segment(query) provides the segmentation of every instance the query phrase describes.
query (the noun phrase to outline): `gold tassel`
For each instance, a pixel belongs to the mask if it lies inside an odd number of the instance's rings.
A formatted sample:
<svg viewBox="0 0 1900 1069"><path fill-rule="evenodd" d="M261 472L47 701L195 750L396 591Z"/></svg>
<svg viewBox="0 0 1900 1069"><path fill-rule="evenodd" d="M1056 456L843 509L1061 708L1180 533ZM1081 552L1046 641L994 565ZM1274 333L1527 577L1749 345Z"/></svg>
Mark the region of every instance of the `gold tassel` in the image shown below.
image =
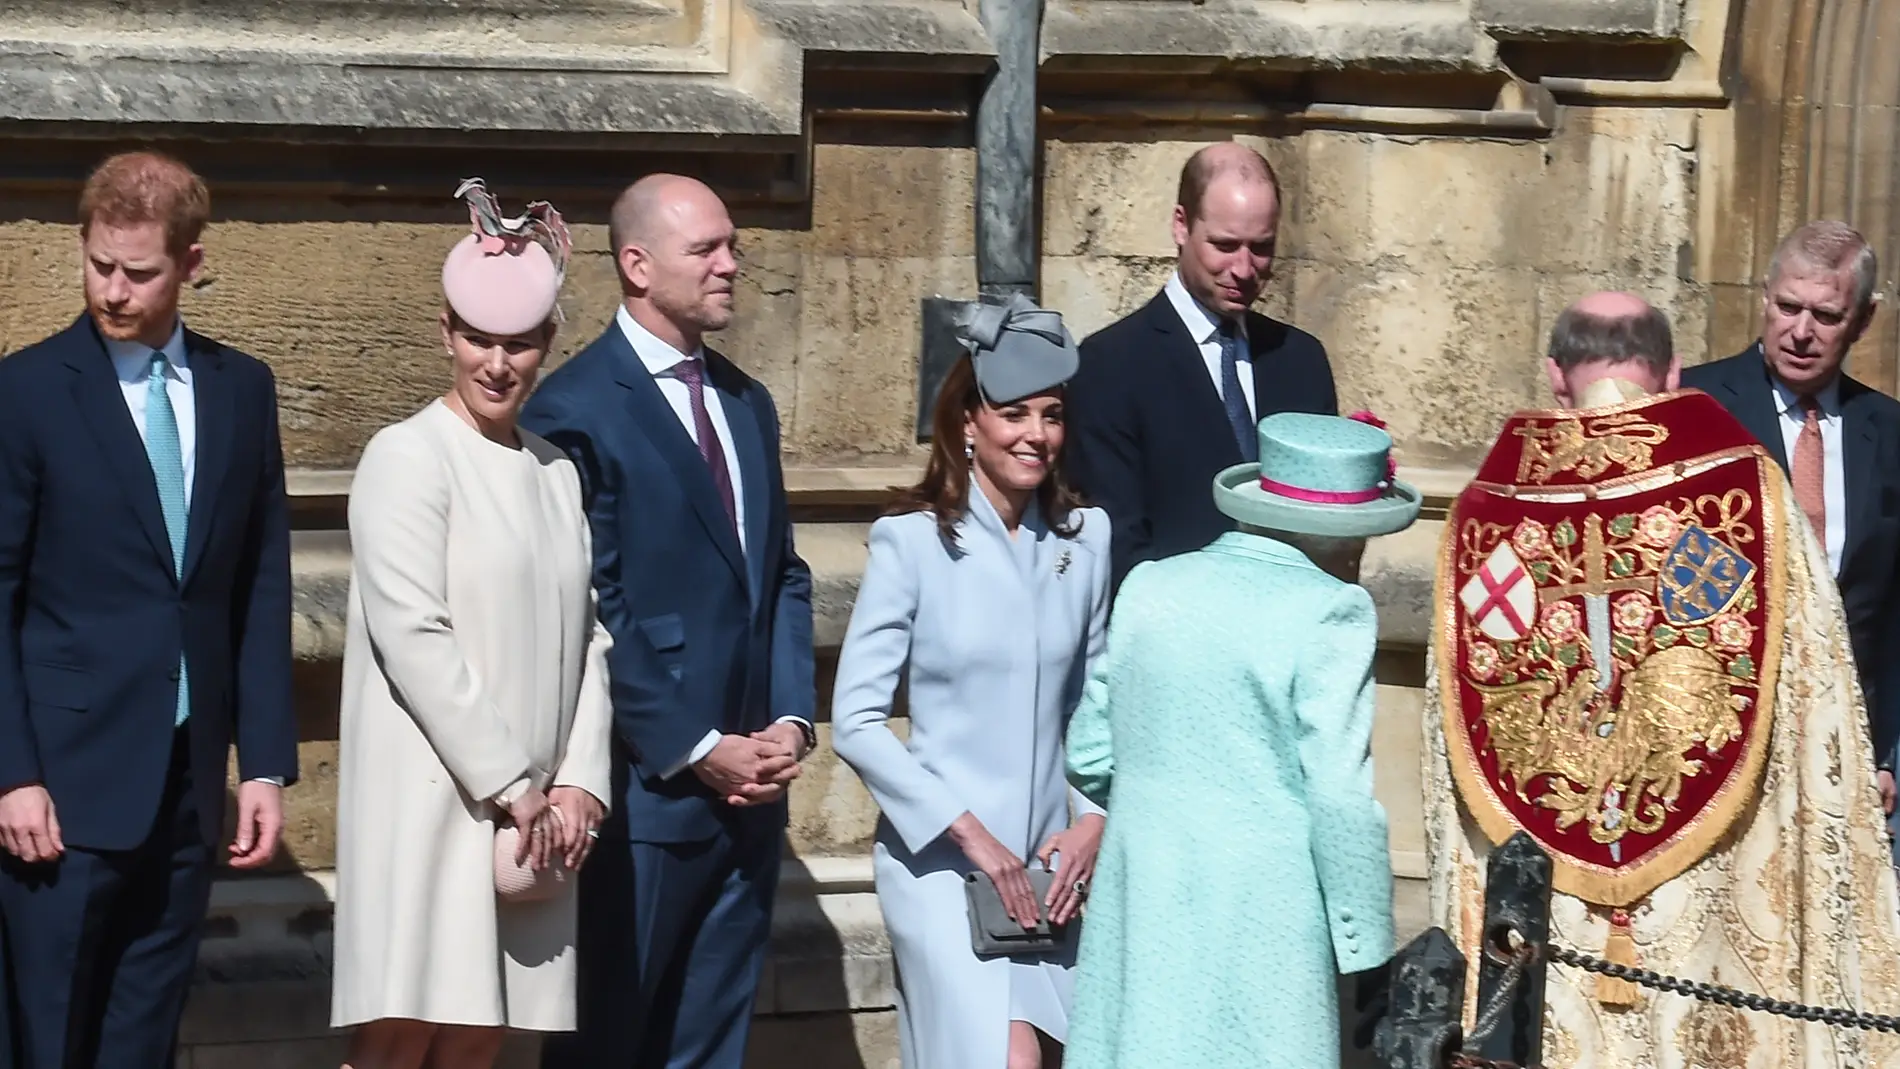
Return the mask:
<svg viewBox="0 0 1900 1069"><path fill-rule="evenodd" d="M1622 909L1616 909L1611 912L1608 934L1604 946L1603 959L1611 964L1633 967L1639 964L1628 912ZM1602 1005L1613 1007L1632 1007L1638 1003L1638 986L1632 981L1600 974L1597 978L1596 998Z"/></svg>

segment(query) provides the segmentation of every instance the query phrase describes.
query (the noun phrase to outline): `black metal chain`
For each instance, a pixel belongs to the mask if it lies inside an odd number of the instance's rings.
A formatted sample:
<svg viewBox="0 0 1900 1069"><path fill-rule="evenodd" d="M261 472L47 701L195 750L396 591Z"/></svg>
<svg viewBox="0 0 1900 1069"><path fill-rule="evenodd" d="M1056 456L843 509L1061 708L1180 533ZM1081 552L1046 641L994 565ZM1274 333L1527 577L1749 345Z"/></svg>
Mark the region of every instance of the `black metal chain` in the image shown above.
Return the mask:
<svg viewBox="0 0 1900 1069"><path fill-rule="evenodd" d="M1687 995L1701 1001L1774 1014L1800 1020L1819 1022L1832 1026L1900 1034L1900 1016L1873 1014L1839 1008L1819 1007L1767 997L1712 983L1688 981L1649 970L1609 963L1590 955L1549 944L1547 951L1551 959L1563 964L1619 979L1627 980L1652 989Z"/></svg>
<svg viewBox="0 0 1900 1069"><path fill-rule="evenodd" d="M1689 981L1654 971L1610 963L1591 955L1547 943L1541 952L1558 963L1634 983L1656 990L1685 995L1701 1001L1774 1014L1833 1026L1900 1034L1900 1016L1873 1014L1837 1008L1819 1007L1758 995L1714 983ZM1526 965L1540 954L1538 948L1527 945L1517 949L1505 979L1473 1029L1473 1040L1488 1034ZM1544 1069L1460 1051L1450 1055L1449 1069Z"/></svg>

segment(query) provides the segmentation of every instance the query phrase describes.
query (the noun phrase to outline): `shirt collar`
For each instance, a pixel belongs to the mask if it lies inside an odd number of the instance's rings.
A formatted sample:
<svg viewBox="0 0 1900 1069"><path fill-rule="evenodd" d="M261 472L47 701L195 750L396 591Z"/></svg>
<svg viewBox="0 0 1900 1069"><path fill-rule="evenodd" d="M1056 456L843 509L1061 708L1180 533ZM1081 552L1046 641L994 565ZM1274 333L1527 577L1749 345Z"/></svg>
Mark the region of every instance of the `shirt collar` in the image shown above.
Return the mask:
<svg viewBox="0 0 1900 1069"><path fill-rule="evenodd" d="M703 359L703 347L698 348L689 356L653 334L635 320L623 303L616 313L616 321L621 331L648 372L656 377L669 372L678 364L690 359Z"/></svg>
<svg viewBox="0 0 1900 1069"><path fill-rule="evenodd" d="M1798 395L1770 371L1769 378L1777 398L1778 414L1799 420L1804 418ZM1840 415L1840 382L1838 374L1834 380L1815 395L1824 419L1837 419Z"/></svg>
<svg viewBox="0 0 1900 1069"><path fill-rule="evenodd" d="M1197 345L1206 344L1214 338L1219 326L1219 319L1211 313L1185 289L1177 269L1170 277L1164 288L1164 292ZM1247 338L1244 317L1235 324L1240 338ZM1250 359L1250 355L1243 346L1239 359Z"/></svg>
<svg viewBox="0 0 1900 1069"><path fill-rule="evenodd" d="M141 379L148 373L152 349L142 343L103 338L105 348L120 376L126 379ZM183 332L182 320L178 320L170 337L160 351L175 370L189 367Z"/></svg>

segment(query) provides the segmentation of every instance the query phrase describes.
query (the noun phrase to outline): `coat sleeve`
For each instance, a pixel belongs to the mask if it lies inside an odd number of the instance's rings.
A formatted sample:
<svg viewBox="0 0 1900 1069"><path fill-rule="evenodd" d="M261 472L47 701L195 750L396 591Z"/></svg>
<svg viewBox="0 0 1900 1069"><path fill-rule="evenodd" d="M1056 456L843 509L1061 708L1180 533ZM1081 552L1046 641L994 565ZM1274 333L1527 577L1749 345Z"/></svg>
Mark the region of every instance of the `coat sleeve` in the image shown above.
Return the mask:
<svg viewBox="0 0 1900 1069"><path fill-rule="evenodd" d="M784 514L783 530L773 535L782 541L772 626L770 715L774 721L795 717L810 726L814 718L816 701L811 571L794 546L794 526L788 514ZM784 487L778 418L769 393L761 386L754 386L767 417L761 430L769 432L767 454L774 490L783 500Z"/></svg>
<svg viewBox="0 0 1900 1069"><path fill-rule="evenodd" d="M265 366L258 398L265 424L263 467L246 527L245 556L233 594L232 615L237 624L235 658L235 734L240 779L277 778L287 787L298 779L297 729L293 702L291 617L292 587L287 493L274 378Z"/></svg>
<svg viewBox="0 0 1900 1069"><path fill-rule="evenodd" d="M535 769L524 747L515 740L458 643L447 599L446 547L449 539L449 491L441 461L428 444L400 425L379 433L364 450L351 490L348 511L354 570L367 632L382 674L458 784L472 797L487 800Z"/></svg>
<svg viewBox="0 0 1900 1069"><path fill-rule="evenodd" d="M1081 689L1085 694L1088 681L1094 668L1101 660L1106 647L1110 598L1110 571L1105 560L1095 573L1095 588L1085 643L1084 655L1079 671L1083 684ZM1073 815L1078 819L1086 815L1106 815L1105 809L1072 784L1070 790Z"/></svg>
<svg viewBox="0 0 1900 1069"><path fill-rule="evenodd" d="M1139 413L1132 402L1130 390L1119 380L1108 354L1096 349L1100 342L1084 343L1079 370L1067 389L1066 402L1070 415L1069 468L1091 503L1106 509L1111 525L1112 586L1118 588L1134 565L1150 557L1152 539L1142 469L1144 453Z"/></svg>
<svg viewBox="0 0 1900 1069"><path fill-rule="evenodd" d="M598 600L598 617L615 639L606 654L615 732L647 774L683 767L708 730L706 717L685 706L682 682L674 677L638 620L631 603L622 559L620 512L627 489L619 466L599 448L592 425L564 396L544 387L531 396L521 415L521 424L563 451L574 462L581 481L592 541L594 585Z"/></svg>
<svg viewBox="0 0 1900 1069"><path fill-rule="evenodd" d="M598 596L589 584L588 592L588 616L592 624L585 652L575 712L561 762L552 781L553 786L577 787L591 794L608 812L612 812L611 753L613 714L607 661L614 641L598 616ZM592 561L591 537L584 513L574 517L579 525L587 560Z"/></svg>
<svg viewBox="0 0 1900 1069"><path fill-rule="evenodd" d="M35 733L27 711L20 656L20 623L24 606L24 582L32 551L33 532L37 527L41 464L33 421L13 409L30 401L19 387L21 376L11 375L0 390L0 626L5 630L0 635L0 792L42 781L42 771Z"/></svg>
<svg viewBox="0 0 1900 1069"><path fill-rule="evenodd" d="M1377 637L1376 613L1370 595L1358 585L1344 585L1323 612L1299 661L1292 695L1300 761L1313 839L1311 848L1340 973L1358 972L1388 960L1393 950L1391 874L1386 812L1374 796L1371 739L1375 694L1372 666ZM1283 656L1263 649L1262 657Z"/></svg>
<svg viewBox="0 0 1900 1069"><path fill-rule="evenodd" d="M968 809L935 774L926 769L888 727L894 693L911 647L919 600L918 563L910 557L901 523L887 518L872 525L869 556L838 661L832 711L833 745L840 758L855 770L908 848L915 854L939 837Z"/></svg>
<svg viewBox="0 0 1900 1069"><path fill-rule="evenodd" d="M1113 678L1121 652L1120 632L1114 623L1105 621L1103 645L1099 653L1090 655L1091 664L1078 706L1068 725L1065 741L1067 777L1073 789L1093 806L1104 809L1109 805L1114 769L1113 741L1109 705L1112 698L1108 681ZM1124 586L1118 598L1139 597L1134 587ZM1128 577L1138 585L1141 570L1138 566Z"/></svg>

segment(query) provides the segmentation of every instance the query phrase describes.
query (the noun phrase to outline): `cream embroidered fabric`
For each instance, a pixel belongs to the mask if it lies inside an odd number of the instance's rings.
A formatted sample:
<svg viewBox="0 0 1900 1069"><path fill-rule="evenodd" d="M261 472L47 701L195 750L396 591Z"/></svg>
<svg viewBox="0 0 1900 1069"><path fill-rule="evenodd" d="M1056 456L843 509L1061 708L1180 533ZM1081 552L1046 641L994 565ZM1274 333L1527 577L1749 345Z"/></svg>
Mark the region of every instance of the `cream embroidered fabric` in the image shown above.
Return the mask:
<svg viewBox="0 0 1900 1069"><path fill-rule="evenodd" d="M1710 854L1630 910L1639 965L1690 980L1720 983L1775 998L1900 1015L1900 903L1877 790L1872 753L1839 597L1820 548L1782 479L1776 486L1789 520L1788 608L1772 742L1759 800ZM1636 1007L1608 1008L1595 1000L1595 975L1553 962L1548 975L1543 1064L1570 1069L1861 1069L1900 1067L1900 1037L1827 1026L1698 1002L1691 997L1642 989ZM1423 753L1432 924L1443 927L1474 965L1467 984L1466 1027L1475 1019L1477 940L1483 913L1484 869L1491 845L1461 803L1451 778L1439 710L1428 704ZM1561 893L1552 898L1553 940L1578 951L1602 955L1608 914ZM1438 695L1437 666L1428 659L1426 693Z"/></svg>

